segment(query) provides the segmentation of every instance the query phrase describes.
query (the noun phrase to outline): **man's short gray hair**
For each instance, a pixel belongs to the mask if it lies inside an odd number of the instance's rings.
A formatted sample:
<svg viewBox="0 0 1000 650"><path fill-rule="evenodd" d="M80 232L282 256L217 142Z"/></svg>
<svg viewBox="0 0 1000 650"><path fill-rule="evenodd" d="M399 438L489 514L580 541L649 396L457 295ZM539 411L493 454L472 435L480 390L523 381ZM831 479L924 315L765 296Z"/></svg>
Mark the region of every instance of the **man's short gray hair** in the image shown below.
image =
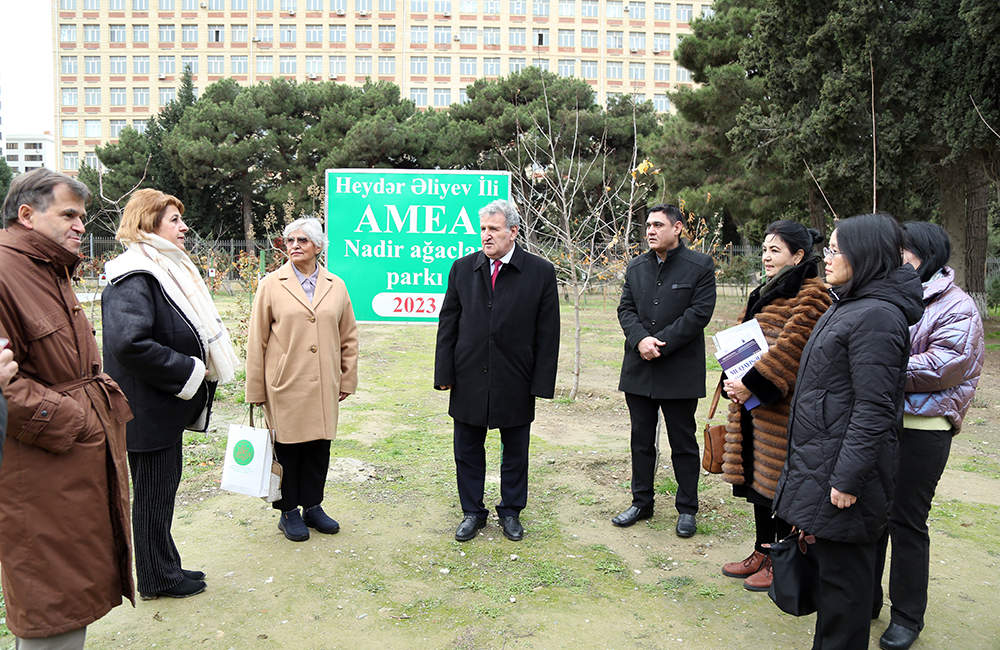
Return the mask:
<svg viewBox="0 0 1000 650"><path fill-rule="evenodd" d="M506 226L508 230L516 226L520 228L521 223L519 215L515 206L512 202L505 200L499 199L488 204L479 211L479 215L480 219L497 214L502 215L505 219Z"/></svg>
<svg viewBox="0 0 1000 650"><path fill-rule="evenodd" d="M86 185L80 181L64 174L43 167L18 175L12 182L2 208L2 212L5 226L9 226L18 220L18 212L20 205L26 204L39 211L46 211L53 199L56 186L63 184L67 186L71 193L85 204L90 201L91 193Z"/></svg>
<svg viewBox="0 0 1000 650"><path fill-rule="evenodd" d="M286 239L292 233L299 230L320 249L324 249L327 243L327 238L324 232L322 222L318 219L311 217L303 217L296 220L284 227L283 235Z"/></svg>

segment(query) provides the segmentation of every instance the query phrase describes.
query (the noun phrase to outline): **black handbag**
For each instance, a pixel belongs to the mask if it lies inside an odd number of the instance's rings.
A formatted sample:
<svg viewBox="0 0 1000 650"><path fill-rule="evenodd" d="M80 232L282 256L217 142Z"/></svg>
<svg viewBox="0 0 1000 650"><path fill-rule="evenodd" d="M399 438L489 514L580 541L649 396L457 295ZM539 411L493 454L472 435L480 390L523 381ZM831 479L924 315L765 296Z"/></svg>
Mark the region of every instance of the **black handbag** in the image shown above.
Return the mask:
<svg viewBox="0 0 1000 650"><path fill-rule="evenodd" d="M795 616L802 616L814 613L817 609L816 602L816 593L819 571L814 545L815 537L799 531L780 541L769 545L772 565L773 579L768 594L771 599L782 611Z"/></svg>

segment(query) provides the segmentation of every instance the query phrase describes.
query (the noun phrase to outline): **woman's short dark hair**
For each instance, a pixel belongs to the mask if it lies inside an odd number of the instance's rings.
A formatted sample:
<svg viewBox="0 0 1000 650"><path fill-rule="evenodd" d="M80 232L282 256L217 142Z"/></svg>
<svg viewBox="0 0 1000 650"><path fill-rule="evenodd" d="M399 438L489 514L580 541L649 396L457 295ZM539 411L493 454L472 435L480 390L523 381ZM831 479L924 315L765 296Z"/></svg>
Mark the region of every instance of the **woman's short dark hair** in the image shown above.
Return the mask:
<svg viewBox="0 0 1000 650"><path fill-rule="evenodd" d="M801 250L806 253L805 258L809 258L809 253L814 250L814 246L823 242L823 236L816 229L807 228L800 223L788 220L778 220L770 223L765 232L765 236L773 234L779 237L785 244L792 255Z"/></svg>
<svg viewBox="0 0 1000 650"><path fill-rule="evenodd" d="M838 250L844 254L853 272L851 279L843 286L840 292L842 298L850 295L874 280L883 278L902 265L901 255L903 238L901 228L894 218L887 213L858 215L843 220L838 223L836 230Z"/></svg>
<svg viewBox="0 0 1000 650"><path fill-rule="evenodd" d="M922 282L927 282L932 276L946 265L950 257L951 249L950 239L944 229L938 225L927 222L915 221L909 221L901 225L903 236L903 248L913 254L922 262L917 271Z"/></svg>

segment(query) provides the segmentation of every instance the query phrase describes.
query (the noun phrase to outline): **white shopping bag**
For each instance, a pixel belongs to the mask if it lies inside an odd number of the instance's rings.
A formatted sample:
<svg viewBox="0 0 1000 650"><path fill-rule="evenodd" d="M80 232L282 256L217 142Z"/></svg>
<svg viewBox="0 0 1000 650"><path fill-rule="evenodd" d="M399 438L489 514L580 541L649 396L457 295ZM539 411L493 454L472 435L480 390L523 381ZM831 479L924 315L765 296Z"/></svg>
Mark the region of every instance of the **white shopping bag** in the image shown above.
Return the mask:
<svg viewBox="0 0 1000 650"><path fill-rule="evenodd" d="M238 424L230 424L221 488L226 490L255 497L267 497L271 483L272 451L268 429Z"/></svg>

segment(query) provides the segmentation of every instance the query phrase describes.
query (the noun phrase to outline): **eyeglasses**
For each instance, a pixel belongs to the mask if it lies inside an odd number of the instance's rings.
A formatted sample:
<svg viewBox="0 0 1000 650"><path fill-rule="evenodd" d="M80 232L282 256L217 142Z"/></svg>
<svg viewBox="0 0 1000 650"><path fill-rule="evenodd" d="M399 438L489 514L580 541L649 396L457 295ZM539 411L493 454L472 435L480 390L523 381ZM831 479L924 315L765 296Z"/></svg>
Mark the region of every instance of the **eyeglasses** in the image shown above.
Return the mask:
<svg viewBox="0 0 1000 650"><path fill-rule="evenodd" d="M825 247L824 246L823 251L824 258L832 258L838 255L842 255L844 253L839 251L835 251L829 248Z"/></svg>
<svg viewBox="0 0 1000 650"><path fill-rule="evenodd" d="M305 246L310 240L306 237L297 237L299 238L291 237L284 239L288 247L294 246L297 242L301 246Z"/></svg>

